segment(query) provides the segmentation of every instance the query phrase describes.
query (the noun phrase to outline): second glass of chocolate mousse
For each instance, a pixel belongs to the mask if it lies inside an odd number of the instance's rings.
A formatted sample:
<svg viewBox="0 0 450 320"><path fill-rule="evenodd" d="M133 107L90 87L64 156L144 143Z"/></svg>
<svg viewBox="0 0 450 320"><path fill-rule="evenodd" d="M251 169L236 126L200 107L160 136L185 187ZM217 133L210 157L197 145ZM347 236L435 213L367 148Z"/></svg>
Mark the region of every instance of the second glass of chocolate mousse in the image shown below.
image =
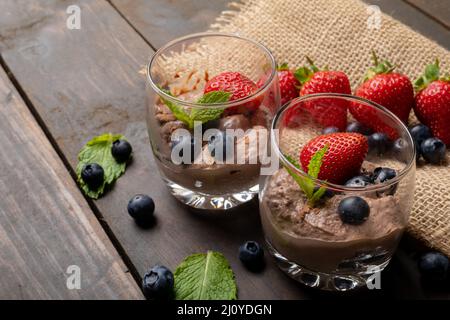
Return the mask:
<svg viewBox="0 0 450 320"><path fill-rule="evenodd" d="M388 110L367 100L347 95L333 94L316 94L295 99L283 106L273 121L271 135L273 159L280 162L274 171L262 170L260 197L260 211L264 232L270 251L283 271L296 280L307 286L326 290L344 291L367 285L376 286L380 273L389 262L407 225L412 206L415 181L415 150L412 138L404 124ZM367 123L356 123L352 116L354 112L366 114Z"/></svg>
<svg viewBox="0 0 450 320"><path fill-rule="evenodd" d="M147 69L147 91L148 95L147 124L153 153L161 175L174 196L183 203L194 208L212 210L227 210L249 201L258 193L260 167L266 156L271 122L280 104L280 98L275 59L267 48L255 41L234 35L215 33L200 33L177 39L158 50L152 58Z"/></svg>

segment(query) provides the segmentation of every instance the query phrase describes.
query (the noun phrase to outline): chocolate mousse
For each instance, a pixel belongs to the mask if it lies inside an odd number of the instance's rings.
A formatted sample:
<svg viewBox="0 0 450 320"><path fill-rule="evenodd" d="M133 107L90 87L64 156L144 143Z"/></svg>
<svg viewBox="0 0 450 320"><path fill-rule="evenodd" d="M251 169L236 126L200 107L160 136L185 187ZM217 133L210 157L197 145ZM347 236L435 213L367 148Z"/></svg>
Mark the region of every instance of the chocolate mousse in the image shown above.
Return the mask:
<svg viewBox="0 0 450 320"><path fill-rule="evenodd" d="M409 208L402 209L398 195L369 193L365 194L360 193L357 195L366 201L370 209L370 213L365 221L357 225L344 223L338 213L338 207L342 200L352 194L333 194L326 196L313 207L309 206L306 198L299 186L283 167L273 175L269 177L261 197L261 214L263 226L267 240L279 253L289 260L312 271L329 273L364 272L371 265L382 265L389 261L390 254L395 248L407 223L408 212L402 213Z"/></svg>

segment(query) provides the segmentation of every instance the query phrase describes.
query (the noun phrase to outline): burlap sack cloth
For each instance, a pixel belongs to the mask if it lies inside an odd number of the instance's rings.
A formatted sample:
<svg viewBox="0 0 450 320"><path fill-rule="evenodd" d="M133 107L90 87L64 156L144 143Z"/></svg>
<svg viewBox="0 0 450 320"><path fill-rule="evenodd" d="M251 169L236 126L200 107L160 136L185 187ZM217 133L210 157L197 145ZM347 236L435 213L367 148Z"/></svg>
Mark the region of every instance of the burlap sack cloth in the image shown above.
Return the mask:
<svg viewBox="0 0 450 320"><path fill-rule="evenodd" d="M417 33L389 16L381 14L379 28L373 11L365 4L356 0L244 0L243 2L230 4L231 10L223 12L216 22L211 26L211 30L238 34L258 40L270 48L279 62L288 62L292 67L305 63L305 55L312 57L318 66L329 65L331 69L343 70L349 75L353 88L357 85L365 71L370 65L370 49L375 49L381 57L386 57L399 66L398 70L406 74L413 79L423 72L424 66L439 56L442 70L450 71L450 53L439 45ZM414 206L408 231L414 236L424 241L430 246L439 250L450 256L450 165L440 166L426 165L417 167L417 180Z"/></svg>

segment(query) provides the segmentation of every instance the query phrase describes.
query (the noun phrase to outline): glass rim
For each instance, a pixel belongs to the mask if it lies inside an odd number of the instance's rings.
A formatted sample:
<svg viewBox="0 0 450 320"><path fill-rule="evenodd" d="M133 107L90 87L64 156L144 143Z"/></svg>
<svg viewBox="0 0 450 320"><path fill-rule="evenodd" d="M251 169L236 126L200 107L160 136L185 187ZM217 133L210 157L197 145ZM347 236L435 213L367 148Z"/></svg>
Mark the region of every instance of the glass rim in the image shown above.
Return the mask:
<svg viewBox="0 0 450 320"><path fill-rule="evenodd" d="M202 32L192 34L177 38L169 42L157 50L152 56L146 68L147 82L151 85L152 89L156 91L158 95L174 103L196 108L217 108L226 107L226 108L239 105L246 102L250 101L268 88L275 78L277 65L274 57L271 51L264 45L259 42L249 38L234 34L217 32ZM153 80L150 71L157 57L158 57L165 51L171 47L181 42L192 39L201 38L204 37L217 37L232 38L246 41L254 45L263 51L270 60L271 68L270 76L266 79L263 85L251 95L235 100L222 103L215 103L201 104L194 102L186 101L172 96L161 90Z"/></svg>
<svg viewBox="0 0 450 320"><path fill-rule="evenodd" d="M394 114L386 108L372 101L352 95L335 93L319 93L302 96L291 100L286 103L279 109L272 122L271 129L271 143L277 155L281 160L283 166L286 165L292 170L302 176L309 178L316 184L327 188L334 191L347 191L360 192L379 191L380 189L384 189L397 183L405 177L410 172L416 161L416 150L413 139L406 125ZM351 100L370 105L371 106L385 113L398 124L405 131L412 148L412 153L411 157L402 170L393 178L381 183L364 187L350 187L343 185L331 183L311 176L309 174L298 168L288 160L280 149L280 147L275 137L276 126L285 110L294 102L301 102L323 97Z"/></svg>

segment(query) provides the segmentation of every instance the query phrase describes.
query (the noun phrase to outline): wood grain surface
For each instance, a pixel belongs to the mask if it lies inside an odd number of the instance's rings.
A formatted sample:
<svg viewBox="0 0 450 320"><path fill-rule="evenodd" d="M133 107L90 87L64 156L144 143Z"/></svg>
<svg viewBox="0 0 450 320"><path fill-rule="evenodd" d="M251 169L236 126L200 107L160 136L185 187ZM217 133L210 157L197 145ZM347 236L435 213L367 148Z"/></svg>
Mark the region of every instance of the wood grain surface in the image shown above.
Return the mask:
<svg viewBox="0 0 450 320"><path fill-rule="evenodd" d="M0 237L0 299L141 299L142 294L112 245L63 164L25 104L21 99L4 72L0 69L0 144L2 148L0 156ZM66 283L75 272L67 269L73 265L79 267L80 275L80 289L69 290Z"/></svg>
<svg viewBox="0 0 450 320"><path fill-rule="evenodd" d="M443 25L448 29L450 29L450 2L447 0L439 0L435 1L423 0L404 0L414 6L428 15L432 18L437 21Z"/></svg>
<svg viewBox="0 0 450 320"><path fill-rule="evenodd" d="M442 46L450 50L450 31L431 17L426 15L412 6L404 0L363 0L365 3L373 5L378 5L383 12L389 15L410 27L414 30L433 40ZM448 6L449 0L433 0L431 1L422 1L429 3L440 3L440 6Z"/></svg>
<svg viewBox="0 0 450 320"><path fill-rule="evenodd" d="M157 49L163 45L168 41L188 34L207 30L209 26L222 11L227 9L227 5L230 0L160 0L110 0L111 2L133 26L137 30L150 42L153 47Z"/></svg>
<svg viewBox="0 0 450 320"><path fill-rule="evenodd" d="M169 1L163 0L109 0L131 25L156 49L162 46L168 41L187 34L207 30L209 26L223 10L227 10L229 0L173 0ZM370 5L378 5L382 11L390 15L450 50L450 33L449 29L450 19L450 5L448 0L435 0L431 1L421 0L362 0Z"/></svg>
<svg viewBox="0 0 450 320"><path fill-rule="evenodd" d="M89 138L104 132L119 132L125 134L134 147L134 160L124 176L119 179L110 193L95 204L141 276L149 266L160 263L174 269L188 254L210 250L218 250L228 258L236 273L240 299L277 299L302 298L306 296L299 286L278 270L270 258L268 267L263 274L253 274L246 271L237 258L238 247L244 241L250 239L262 240L261 230L257 208L252 207L221 217L212 217L192 213L173 199L162 182L152 157L144 119L145 99L145 77L140 71L152 52L150 48L106 1L75 1L81 8L82 21L81 30L68 30L65 26L66 4L59 1L47 1L45 7L40 0L7 1L7 10L15 19L0 21L0 46L2 57L16 78L72 168L76 167L78 151ZM153 228L145 230L136 226L126 211L127 202L135 193L147 193L155 199L157 222Z"/></svg>
<svg viewBox="0 0 450 320"><path fill-rule="evenodd" d="M106 132L124 133L134 147L134 159L126 173L106 196L93 203L132 263L141 276L149 266L160 263L173 269L187 255L208 250L218 250L228 258L236 275L240 299L291 299L317 297L330 297L330 295L308 291L292 281L275 267L273 260L267 257L267 266L263 273L256 274L245 271L237 257L238 247L243 241L253 239L263 242L257 207L253 204L223 216L212 216L191 212L172 198L160 178L150 150L145 122L145 78L141 71L153 52L147 42L156 47L185 31L190 32L197 31L194 22L187 18L175 27L170 22L163 31L157 24L152 31L146 31L145 23L141 24L143 29L133 22L131 13L148 11L149 16L142 15L141 19L147 23L162 10L159 6L168 5L173 12L169 14L182 17L186 7L173 2L153 1L112 1L120 14L107 1L3 0L0 24L0 52L5 64L9 68L60 152L72 170L76 167L78 150L90 137ZM422 291L418 280L414 263L410 256L400 252L385 274L386 284L381 291L358 293L360 297L427 297L428 293ZM126 203L135 193L147 193L156 200L156 225L148 229L138 228L126 212ZM66 25L66 8L70 3L81 7L81 30L67 30ZM146 37L145 42L133 27ZM148 9L138 6L149 5Z"/></svg>

